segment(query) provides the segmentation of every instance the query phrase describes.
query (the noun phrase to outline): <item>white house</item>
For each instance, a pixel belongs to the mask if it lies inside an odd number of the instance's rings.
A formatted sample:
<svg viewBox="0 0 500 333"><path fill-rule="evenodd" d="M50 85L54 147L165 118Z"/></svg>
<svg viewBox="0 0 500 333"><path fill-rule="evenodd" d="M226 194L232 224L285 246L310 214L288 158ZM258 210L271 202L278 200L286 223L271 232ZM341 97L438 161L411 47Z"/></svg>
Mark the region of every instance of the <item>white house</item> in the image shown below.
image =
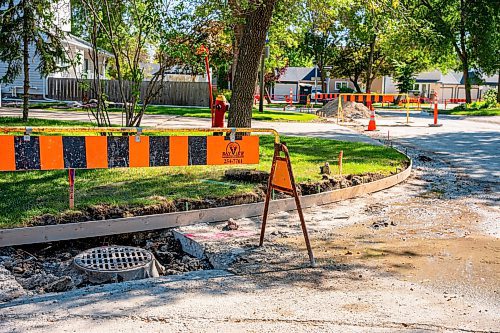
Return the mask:
<svg viewBox="0 0 500 333"><path fill-rule="evenodd" d="M319 92L321 92L321 73L319 69L316 71L314 67L288 67L284 73L274 85L269 93L272 95L274 100L284 100L290 93L291 89L293 94L293 99L295 102L299 101L299 96L303 101L307 97L305 96L313 92L315 84ZM327 82L327 91L323 92L338 93L343 88L349 88L354 89L354 85L348 79L340 78L330 78Z"/></svg>
<svg viewBox="0 0 500 333"><path fill-rule="evenodd" d="M439 102L454 98L461 99L465 99L465 86L462 72L450 71L443 73L437 69L433 71L419 73L415 78L415 83L412 92L415 96L430 97L433 92L437 93ZM488 76L478 78L474 71L470 71L469 76L472 82L471 89L472 100L481 99L486 91L492 89L497 89L498 81L498 75ZM396 84L390 76L385 76L376 80L372 85L372 92L387 93L399 93Z"/></svg>
<svg viewBox="0 0 500 333"><path fill-rule="evenodd" d="M31 59L30 64L30 94L35 98L45 98L47 93L48 79L52 77L57 78L87 78L92 79L94 74L91 58L91 53L93 49L90 43L70 34L71 26L71 13L69 0L60 0L53 3L53 11L57 14L55 15L56 25L67 34L63 43L67 52L68 58L73 60L75 64L60 72L52 73L47 76L42 75L37 68L39 64L40 59L35 53L35 47L30 45L30 55ZM24 76L22 72L12 83L1 85L1 92L3 96L10 97L19 97L23 92L23 84ZM99 63L101 67L99 72L103 78L105 75L106 61L112 55L99 49ZM7 67L6 63L0 62L0 78L6 73Z"/></svg>

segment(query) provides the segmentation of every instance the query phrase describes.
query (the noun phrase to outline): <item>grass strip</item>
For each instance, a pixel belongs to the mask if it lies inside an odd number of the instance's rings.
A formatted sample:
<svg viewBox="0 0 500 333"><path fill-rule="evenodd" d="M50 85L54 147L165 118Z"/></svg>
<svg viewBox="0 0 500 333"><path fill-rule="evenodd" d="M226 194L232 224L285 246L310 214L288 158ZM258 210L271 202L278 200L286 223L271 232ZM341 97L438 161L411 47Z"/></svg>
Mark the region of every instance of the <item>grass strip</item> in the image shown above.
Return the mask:
<svg viewBox="0 0 500 333"><path fill-rule="evenodd" d="M220 198L237 194L251 193L256 190L256 184L236 182L231 182L224 179L224 171L235 166L192 166L184 167L131 168L98 170L76 170L75 194L76 210L96 205L105 204L140 206L158 203L165 200L186 199ZM375 146L363 143L337 141L317 138L297 137L282 137L290 151L294 173L298 182L313 181L320 180L319 166L328 161L333 174L337 173L337 160L340 150L344 151L343 174L381 173L388 175L402 165L406 158L394 149L382 146ZM67 170L56 171L0 172L0 228L23 226L29 219L48 213L57 214L68 210L68 187ZM254 168L269 172L273 154L273 136L262 136L260 152L261 164L253 166L237 166L241 168ZM32 119L29 126L47 126L76 125L72 122ZM19 123L0 117L0 125L19 126ZM82 122L77 122L78 126L83 126Z"/></svg>

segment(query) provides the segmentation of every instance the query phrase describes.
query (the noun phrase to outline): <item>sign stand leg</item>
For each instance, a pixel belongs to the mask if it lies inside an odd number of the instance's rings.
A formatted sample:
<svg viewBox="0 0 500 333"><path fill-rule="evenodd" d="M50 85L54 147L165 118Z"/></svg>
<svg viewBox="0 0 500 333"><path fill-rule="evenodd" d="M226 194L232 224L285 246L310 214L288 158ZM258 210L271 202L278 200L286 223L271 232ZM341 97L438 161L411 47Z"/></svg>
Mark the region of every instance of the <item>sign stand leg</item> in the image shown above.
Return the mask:
<svg viewBox="0 0 500 333"><path fill-rule="evenodd" d="M74 209L74 191L75 173L75 169L68 169L69 185L69 207L70 209Z"/></svg>
<svg viewBox="0 0 500 333"><path fill-rule="evenodd" d="M299 197L297 191L292 169L289 154L286 145L280 143L275 145L275 151L271 171L269 178L262 225L259 246L263 245L264 238L270 200L271 190L276 189L280 191L294 196L295 201L308 253L311 265L311 267L315 267L316 265L312 249L310 242L306 225ZM289 177L285 181L285 183L280 183L275 178L276 173L283 175L283 172L286 172L285 177ZM283 163L278 164L278 162L285 162L286 166L286 170L277 170ZM285 157L280 157L280 151L284 153Z"/></svg>
<svg viewBox="0 0 500 333"><path fill-rule="evenodd" d="M261 228L261 232L259 246L263 245L264 238L266 225L267 223L268 211L271 198L271 193L273 189L272 185L275 171L276 167L276 158L279 154L279 148L278 144L275 144L275 148L273 160L270 175L268 181L267 191L266 193L265 204L264 208L263 219Z"/></svg>

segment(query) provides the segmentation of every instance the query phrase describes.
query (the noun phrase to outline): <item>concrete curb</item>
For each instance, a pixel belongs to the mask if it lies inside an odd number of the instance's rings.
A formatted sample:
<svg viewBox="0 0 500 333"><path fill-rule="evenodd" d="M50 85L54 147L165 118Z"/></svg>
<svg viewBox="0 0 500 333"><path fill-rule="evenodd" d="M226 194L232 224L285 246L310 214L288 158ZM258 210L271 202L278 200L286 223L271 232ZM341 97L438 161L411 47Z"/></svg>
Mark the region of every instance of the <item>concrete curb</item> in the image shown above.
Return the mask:
<svg viewBox="0 0 500 333"><path fill-rule="evenodd" d="M66 240L110 235L179 227L201 223L210 223L224 221L230 218L246 218L263 215L264 202L189 211L114 219L53 225L5 229L0 229L0 247ZM301 196L302 208L306 208L316 205L323 205L360 196L389 188L407 179L411 173L412 163L410 159L410 165L402 172L373 182L317 194ZM270 202L270 213L295 210L294 197Z"/></svg>

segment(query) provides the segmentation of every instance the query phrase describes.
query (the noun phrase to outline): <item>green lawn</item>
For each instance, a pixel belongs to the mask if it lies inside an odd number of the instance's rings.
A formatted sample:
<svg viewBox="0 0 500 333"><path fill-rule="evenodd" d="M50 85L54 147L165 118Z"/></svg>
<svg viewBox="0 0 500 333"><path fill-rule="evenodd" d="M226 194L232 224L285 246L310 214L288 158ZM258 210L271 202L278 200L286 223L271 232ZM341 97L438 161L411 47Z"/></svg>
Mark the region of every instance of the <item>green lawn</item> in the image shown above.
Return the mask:
<svg viewBox="0 0 500 333"><path fill-rule="evenodd" d="M467 116L500 116L500 108L493 108L491 109L469 110L440 110L439 113L442 114L456 115Z"/></svg>
<svg viewBox="0 0 500 333"><path fill-rule="evenodd" d="M253 112L252 119L263 121L274 121L309 122L320 119L314 114L302 113L290 111L284 111L266 110L262 113L258 112L258 109L253 108ZM151 105L146 109L146 114L157 115L172 115L188 117L211 118L210 108L195 107L158 106ZM46 109L53 111L77 111L88 112L80 108L59 108L47 107ZM121 112L121 109L111 108L110 107L109 112Z"/></svg>
<svg viewBox="0 0 500 333"><path fill-rule="evenodd" d="M318 115L302 113L287 111L279 111L265 110L261 114L257 109L253 109L252 119L264 121L285 121L304 122L308 122L318 119ZM189 117L210 118L211 114L209 108L176 107L158 106L149 106L147 110L147 114L162 115L175 115Z"/></svg>
<svg viewBox="0 0 500 333"><path fill-rule="evenodd" d="M165 167L98 170L76 170L76 210L99 204L113 204L125 206L139 206L182 198L198 199L207 197L218 198L240 193L247 193L255 190L255 184L241 183L234 182L236 188L222 184L205 181L209 180L223 182L224 171L231 167L221 166L194 166L190 167ZM344 150L344 161L343 170L344 174L358 174L368 172L377 172L388 174L394 171L405 160L404 156L392 149L381 146L372 146L367 144L335 141L323 139L298 137L283 137L289 148L296 177L299 182L320 179L319 166L328 161L332 167L332 172L336 172L337 157L340 150ZM16 172L0 173L0 228L28 225L31 218L47 213L57 214L67 210L68 192L67 171L38 171L36 172ZM261 140L261 163L256 166L243 166L269 171L273 153L273 137L263 136ZM20 123L0 118L0 125L16 126ZM48 121L42 121L42 125L65 125L65 122ZM31 126L40 121L34 120Z"/></svg>
<svg viewBox="0 0 500 333"><path fill-rule="evenodd" d="M22 122L20 118L16 117L4 117L0 116L0 126L7 127L24 126L33 127L38 126L36 127L57 126L92 126L92 124L88 122L72 121L64 121L52 120L29 118L27 122Z"/></svg>

